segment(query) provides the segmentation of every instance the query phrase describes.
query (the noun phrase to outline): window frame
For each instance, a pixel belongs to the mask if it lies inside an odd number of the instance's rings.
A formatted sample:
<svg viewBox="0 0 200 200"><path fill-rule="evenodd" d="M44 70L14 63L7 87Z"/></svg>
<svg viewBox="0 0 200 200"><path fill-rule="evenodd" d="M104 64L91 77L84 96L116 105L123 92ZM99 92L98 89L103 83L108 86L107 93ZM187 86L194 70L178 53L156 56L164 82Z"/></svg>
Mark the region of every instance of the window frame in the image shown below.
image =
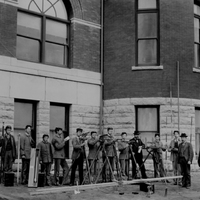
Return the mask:
<svg viewBox="0 0 200 200"><path fill-rule="evenodd" d="M139 9L139 0L136 0L135 6L136 10L135 15L135 20L136 28L135 26L136 34L135 40L136 48L136 55L135 53L136 66L159 66L160 64L160 22L160 5L159 0L156 0L156 6L157 8ZM142 14L149 13L156 13L157 15L157 22L156 20L157 26L157 37L141 38L138 37L138 15L142 13ZM156 48L157 46L156 53L157 61L156 63L146 64L139 64L139 58L138 60L139 54L139 47L138 42L142 40L155 40L157 41Z"/></svg>
<svg viewBox="0 0 200 200"><path fill-rule="evenodd" d="M66 137L70 135L69 132L69 119L70 113L69 115L70 109L71 104L70 106L70 104L66 104L60 103L50 102L50 110L52 105L53 106L64 107L65 109L65 118L64 123L65 121L63 132L67 131L66 132L66 135L63 136ZM65 146L65 152L66 158L70 159L69 158L69 141ZM53 129L51 129L51 127L49 131L51 132L55 132L55 128Z"/></svg>
<svg viewBox="0 0 200 200"><path fill-rule="evenodd" d="M46 15L45 14L36 12L22 8L18 8L18 12L22 12L23 13L28 14L42 18L41 19L41 39L37 40L36 38L31 37L20 34L17 31L17 36L25 38L39 41L40 47L40 49L39 62L36 62L25 59L21 59L21 58L18 60L24 60L29 62L38 63L42 64L55 66L57 67L70 68L69 63L70 65L70 37L71 39L70 32L70 22L69 20L65 20L57 17L57 18L52 16ZM67 31L65 32L67 33L66 38L66 44L62 44L57 42L51 42L47 40L46 39L46 19L48 19L62 23L66 24ZM45 43L47 42L53 44L60 45L64 46L64 57L65 61L64 65L45 62Z"/></svg>

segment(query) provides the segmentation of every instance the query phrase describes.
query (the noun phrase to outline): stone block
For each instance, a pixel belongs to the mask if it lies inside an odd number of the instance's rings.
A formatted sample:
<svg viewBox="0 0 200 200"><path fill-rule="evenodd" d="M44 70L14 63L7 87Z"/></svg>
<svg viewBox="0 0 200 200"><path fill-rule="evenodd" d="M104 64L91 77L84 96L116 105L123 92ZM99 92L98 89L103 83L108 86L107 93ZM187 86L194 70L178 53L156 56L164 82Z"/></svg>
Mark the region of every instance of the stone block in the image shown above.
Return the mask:
<svg viewBox="0 0 200 200"><path fill-rule="evenodd" d="M124 99L119 99L118 102L119 105L130 105L130 98L122 98Z"/></svg>
<svg viewBox="0 0 200 200"><path fill-rule="evenodd" d="M84 117L83 120L84 125L85 124L94 125L98 125L99 123L99 118L94 118Z"/></svg>
<svg viewBox="0 0 200 200"><path fill-rule="evenodd" d="M104 106L106 107L111 106L115 106L119 104L119 100L118 99L114 99L112 100L104 100Z"/></svg>

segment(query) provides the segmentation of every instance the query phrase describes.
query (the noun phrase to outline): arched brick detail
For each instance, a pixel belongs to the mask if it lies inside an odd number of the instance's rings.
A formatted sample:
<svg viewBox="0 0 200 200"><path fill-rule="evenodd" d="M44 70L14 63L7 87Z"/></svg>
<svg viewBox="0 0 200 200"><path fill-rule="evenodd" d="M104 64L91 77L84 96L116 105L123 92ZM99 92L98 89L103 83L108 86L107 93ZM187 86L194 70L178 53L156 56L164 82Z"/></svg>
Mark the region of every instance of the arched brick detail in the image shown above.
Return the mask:
<svg viewBox="0 0 200 200"><path fill-rule="evenodd" d="M81 19L83 19L83 12L81 4L81 0L70 0L71 5L73 10L73 14L74 16L73 17Z"/></svg>

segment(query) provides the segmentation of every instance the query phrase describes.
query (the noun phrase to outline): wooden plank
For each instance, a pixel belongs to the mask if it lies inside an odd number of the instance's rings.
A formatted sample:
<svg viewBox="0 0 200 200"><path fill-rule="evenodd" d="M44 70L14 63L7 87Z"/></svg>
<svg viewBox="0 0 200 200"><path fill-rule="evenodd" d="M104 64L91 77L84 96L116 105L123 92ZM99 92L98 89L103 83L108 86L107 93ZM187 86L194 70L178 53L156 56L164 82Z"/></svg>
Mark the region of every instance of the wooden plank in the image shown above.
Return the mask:
<svg viewBox="0 0 200 200"><path fill-rule="evenodd" d="M134 184L139 183L143 183L157 181L169 179L175 179L182 178L182 176L171 176L169 177L152 178L144 179L136 179L129 181L115 182L101 183L97 184L81 185L77 187L78 186L71 186L55 187L40 189L36 189L35 191L31 192L30 191L30 195L39 195L52 193L67 192L73 191L78 189L79 187L79 190L93 189L98 188L105 187L109 187L123 185Z"/></svg>

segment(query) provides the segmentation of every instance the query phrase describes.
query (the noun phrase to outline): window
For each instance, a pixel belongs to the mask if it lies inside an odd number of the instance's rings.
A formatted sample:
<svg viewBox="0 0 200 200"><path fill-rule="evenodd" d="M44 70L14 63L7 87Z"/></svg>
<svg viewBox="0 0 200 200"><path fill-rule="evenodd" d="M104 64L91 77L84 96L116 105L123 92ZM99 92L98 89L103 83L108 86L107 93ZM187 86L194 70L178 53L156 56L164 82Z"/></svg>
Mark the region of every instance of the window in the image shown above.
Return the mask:
<svg viewBox="0 0 200 200"><path fill-rule="evenodd" d="M136 29L137 27L136 36L136 65L141 66L148 66L159 65L159 20L158 1L156 0L137 0L136 3L137 1L136 9L137 7L136 16Z"/></svg>
<svg viewBox="0 0 200 200"><path fill-rule="evenodd" d="M137 106L136 109L136 131L137 129L140 133L141 141L142 139L143 143L152 142L153 139L155 135L155 133L159 133L159 106ZM144 155L147 155L147 152L144 151Z"/></svg>
<svg viewBox="0 0 200 200"><path fill-rule="evenodd" d="M69 135L69 105L57 104L52 103L51 105L50 103L50 141L51 141L54 135L54 131L56 127L58 127L62 128L64 133L64 137L70 136ZM67 157L69 157L69 144L68 142L65 146L65 152Z"/></svg>
<svg viewBox="0 0 200 200"><path fill-rule="evenodd" d="M19 0L19 6L17 20L18 24L17 29L17 58L23 60L54 65L63 67L68 65L69 45L69 23L67 13L64 4L62 0Z"/></svg>
<svg viewBox="0 0 200 200"><path fill-rule="evenodd" d="M195 108L195 155L197 156L199 155L200 147L199 148L200 140L200 108Z"/></svg>
<svg viewBox="0 0 200 200"><path fill-rule="evenodd" d="M194 6L194 53L195 67L199 68L200 66L200 39L199 35L200 23L200 6L196 4Z"/></svg>
<svg viewBox="0 0 200 200"><path fill-rule="evenodd" d="M19 133L22 134L26 131L25 130L26 125L31 125L32 127L32 137L36 143L36 104L37 102L30 101L16 100L15 99L14 108L14 136L17 142L18 140L18 135Z"/></svg>

